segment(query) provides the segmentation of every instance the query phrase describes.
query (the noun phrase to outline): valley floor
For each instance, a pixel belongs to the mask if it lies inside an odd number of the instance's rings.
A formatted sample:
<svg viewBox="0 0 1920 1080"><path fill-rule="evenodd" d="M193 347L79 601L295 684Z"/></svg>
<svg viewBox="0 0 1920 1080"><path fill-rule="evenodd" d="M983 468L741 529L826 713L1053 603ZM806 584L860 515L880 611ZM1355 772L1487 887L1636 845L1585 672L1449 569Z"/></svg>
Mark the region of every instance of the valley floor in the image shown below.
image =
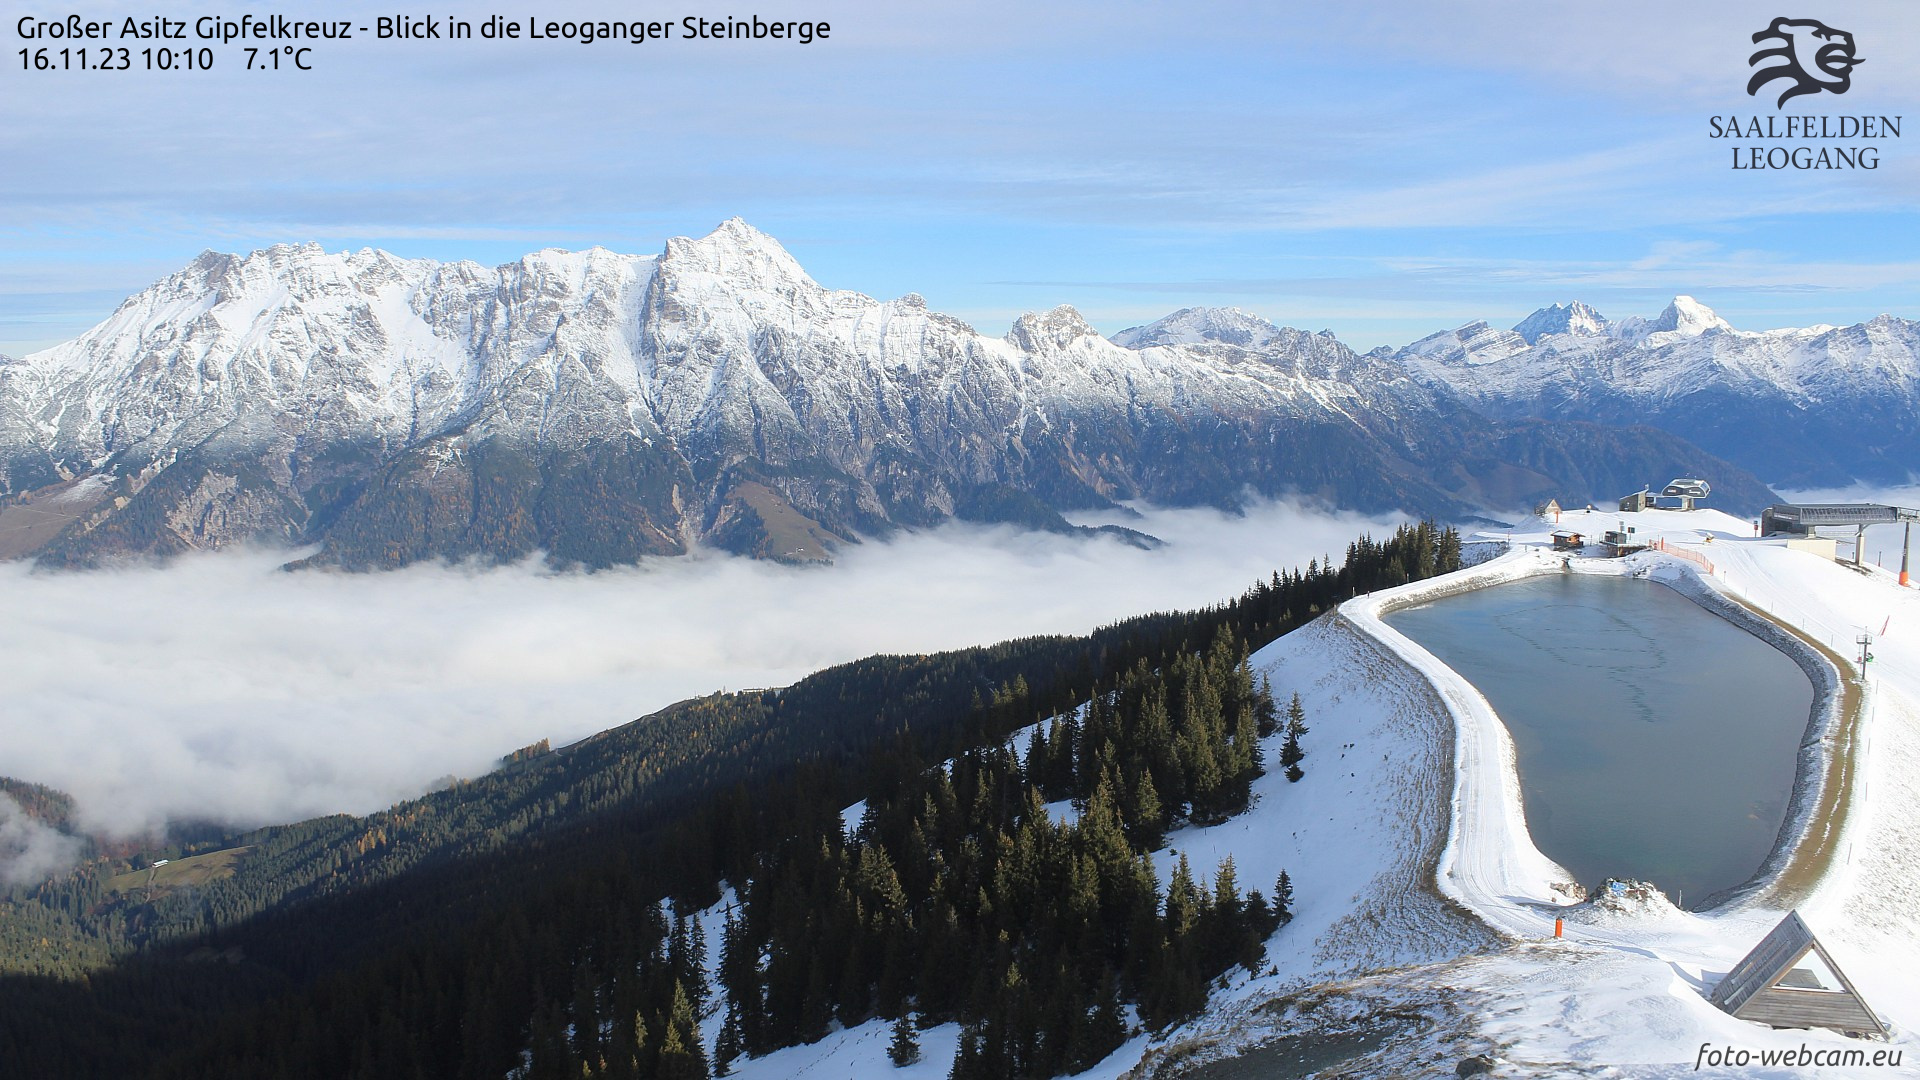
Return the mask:
<svg viewBox="0 0 1920 1080"><path fill-rule="evenodd" d="M1261 975L1234 970L1200 1017L1157 1036L1139 1034L1086 1077L1304 1077L1337 1064L1340 1076L1449 1075L1468 1056L1487 1056L1495 1076L1740 1077L1915 1075L1920 1058L1920 848L1920 730L1920 597L1877 569L1858 570L1751 537L1752 524L1710 511L1623 516L1671 548L1618 559L1573 559L1572 571L1648 575L1724 612L1740 604L1821 646L1832 689L1858 684L1859 672L1845 660L1863 626L1875 632L1875 660L1862 689L1835 694L1803 748L1792 834L1751 887L1707 912L1685 912L1659 899L1611 911L1573 902L1567 873L1535 849L1525 826L1509 737L1485 699L1462 678L1379 620L1383 608L1533 574L1565 572L1563 557L1548 550L1548 525L1509 536L1510 553L1458 574L1358 599L1255 654L1280 700L1299 692L1310 726L1304 780L1290 785L1278 770L1276 737L1251 811L1218 826L1177 831L1160 857L1164 872L1182 852L1205 874L1231 854L1243 887L1270 888L1282 868L1296 887L1295 919L1273 936ZM1703 996L1789 909L1798 909L1894 1034L1886 1044L1817 1031L1774 1031L1724 1015ZM952 1025L922 1033L923 1063L898 1071L887 1060L888 1027L878 1022L734 1066L737 1076L944 1077L959 1034ZM1899 1050L1906 1068L1697 1067L1702 1049L1795 1050ZM1624 515L1593 514L1597 532ZM1567 919L1567 937L1553 939L1554 917Z"/></svg>

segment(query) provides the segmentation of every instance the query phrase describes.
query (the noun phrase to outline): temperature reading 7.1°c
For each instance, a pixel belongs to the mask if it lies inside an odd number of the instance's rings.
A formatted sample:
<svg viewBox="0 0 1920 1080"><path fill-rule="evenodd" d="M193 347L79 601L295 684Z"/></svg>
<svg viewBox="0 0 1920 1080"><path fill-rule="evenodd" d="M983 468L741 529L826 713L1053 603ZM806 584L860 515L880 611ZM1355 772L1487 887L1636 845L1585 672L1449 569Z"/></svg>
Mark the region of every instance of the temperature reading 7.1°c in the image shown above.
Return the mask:
<svg viewBox="0 0 1920 1080"><path fill-rule="evenodd" d="M248 70L279 70L282 66L302 70L312 70L308 62L309 48L284 48L278 47L268 50L263 50L256 47L246 48Z"/></svg>

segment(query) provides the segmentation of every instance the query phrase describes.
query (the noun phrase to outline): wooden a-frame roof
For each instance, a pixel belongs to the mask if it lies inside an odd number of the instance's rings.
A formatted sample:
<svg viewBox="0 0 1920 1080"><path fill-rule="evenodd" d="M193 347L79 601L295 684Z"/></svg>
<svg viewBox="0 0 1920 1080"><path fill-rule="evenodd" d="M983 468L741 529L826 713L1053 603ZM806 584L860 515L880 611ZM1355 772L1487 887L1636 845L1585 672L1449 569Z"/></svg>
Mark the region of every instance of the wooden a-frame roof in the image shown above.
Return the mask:
<svg viewBox="0 0 1920 1080"><path fill-rule="evenodd" d="M1887 1030L1796 911L1788 914L1714 989L1709 1000L1723 1010L1740 1019L1786 1028L1822 1027L1838 1031L1885 1035ZM1797 966L1811 953L1815 954L1839 986L1829 986L1813 970Z"/></svg>

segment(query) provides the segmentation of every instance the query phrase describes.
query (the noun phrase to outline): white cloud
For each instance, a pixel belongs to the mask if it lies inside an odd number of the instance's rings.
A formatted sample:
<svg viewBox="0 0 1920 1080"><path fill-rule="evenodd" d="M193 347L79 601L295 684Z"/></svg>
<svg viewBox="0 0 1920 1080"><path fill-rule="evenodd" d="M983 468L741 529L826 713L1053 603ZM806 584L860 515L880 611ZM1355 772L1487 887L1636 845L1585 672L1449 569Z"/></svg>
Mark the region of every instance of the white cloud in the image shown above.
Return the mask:
<svg viewBox="0 0 1920 1080"><path fill-rule="evenodd" d="M711 689L783 685L821 667L882 651L926 652L1045 632L1079 632L1142 611L1202 605L1236 594L1259 576L1343 549L1360 530L1387 531L1391 523L1272 505L1235 519L1209 510L1155 512L1139 526L1172 542L1152 553L1113 543L960 525L849 548L834 568L792 568L722 557L656 561L641 567L593 574L554 574L529 565L483 570L425 566L384 574L279 573L275 554L228 554L184 559L170 566L56 575L0 566L0 597L10 615L0 626L0 772L72 792L83 825L132 834L171 820L207 818L238 825L375 809L421 791L439 776L482 773L503 753L545 737L562 744Z"/></svg>
<svg viewBox="0 0 1920 1080"><path fill-rule="evenodd" d="M31 817L10 797L0 793L0 885L13 885L37 881L71 864L79 855L80 841Z"/></svg>

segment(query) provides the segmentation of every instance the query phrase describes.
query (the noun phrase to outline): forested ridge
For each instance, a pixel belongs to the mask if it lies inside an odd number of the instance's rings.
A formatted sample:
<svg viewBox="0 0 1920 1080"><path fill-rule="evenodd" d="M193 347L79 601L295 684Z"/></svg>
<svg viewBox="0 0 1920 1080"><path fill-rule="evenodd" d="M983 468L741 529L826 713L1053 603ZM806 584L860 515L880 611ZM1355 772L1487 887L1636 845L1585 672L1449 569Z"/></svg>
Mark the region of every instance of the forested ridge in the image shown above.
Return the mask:
<svg viewBox="0 0 1920 1080"><path fill-rule="evenodd" d="M1040 637L934 655L873 657L817 673L788 688L700 697L562 749L528 748L495 772L364 818L329 817L118 861L102 856L65 878L9 893L1 906L0 1058L34 1075L337 1077L668 1076L710 1073L695 1027L717 1022L723 1054L761 1052L874 1016L932 1022L963 1021L962 1075L1050 1075L1100 1058L1120 1040L1125 1007L1155 1025L1203 1004L1207 981L1234 963L1252 964L1283 911L1268 882L1238 883L1230 867L1185 868L1163 883L1143 856L1180 823L1220 819L1242 809L1275 708L1245 665L1245 655L1350 596L1458 566L1458 535L1423 524L1350 545L1344 565L1278 573L1213 609L1139 616L1082 637ZM161 854L188 860L211 852L232 862L221 877L152 893L112 885L114 874ZM724 942L696 941L683 915L718 901L727 883L737 902ZM849 837L839 809L864 797L869 814ZM720 986L706 986L698 956L720 949ZM1038 809L1065 798L1082 809L1070 825ZM1005 747L1011 733L1039 722L1020 755Z"/></svg>

